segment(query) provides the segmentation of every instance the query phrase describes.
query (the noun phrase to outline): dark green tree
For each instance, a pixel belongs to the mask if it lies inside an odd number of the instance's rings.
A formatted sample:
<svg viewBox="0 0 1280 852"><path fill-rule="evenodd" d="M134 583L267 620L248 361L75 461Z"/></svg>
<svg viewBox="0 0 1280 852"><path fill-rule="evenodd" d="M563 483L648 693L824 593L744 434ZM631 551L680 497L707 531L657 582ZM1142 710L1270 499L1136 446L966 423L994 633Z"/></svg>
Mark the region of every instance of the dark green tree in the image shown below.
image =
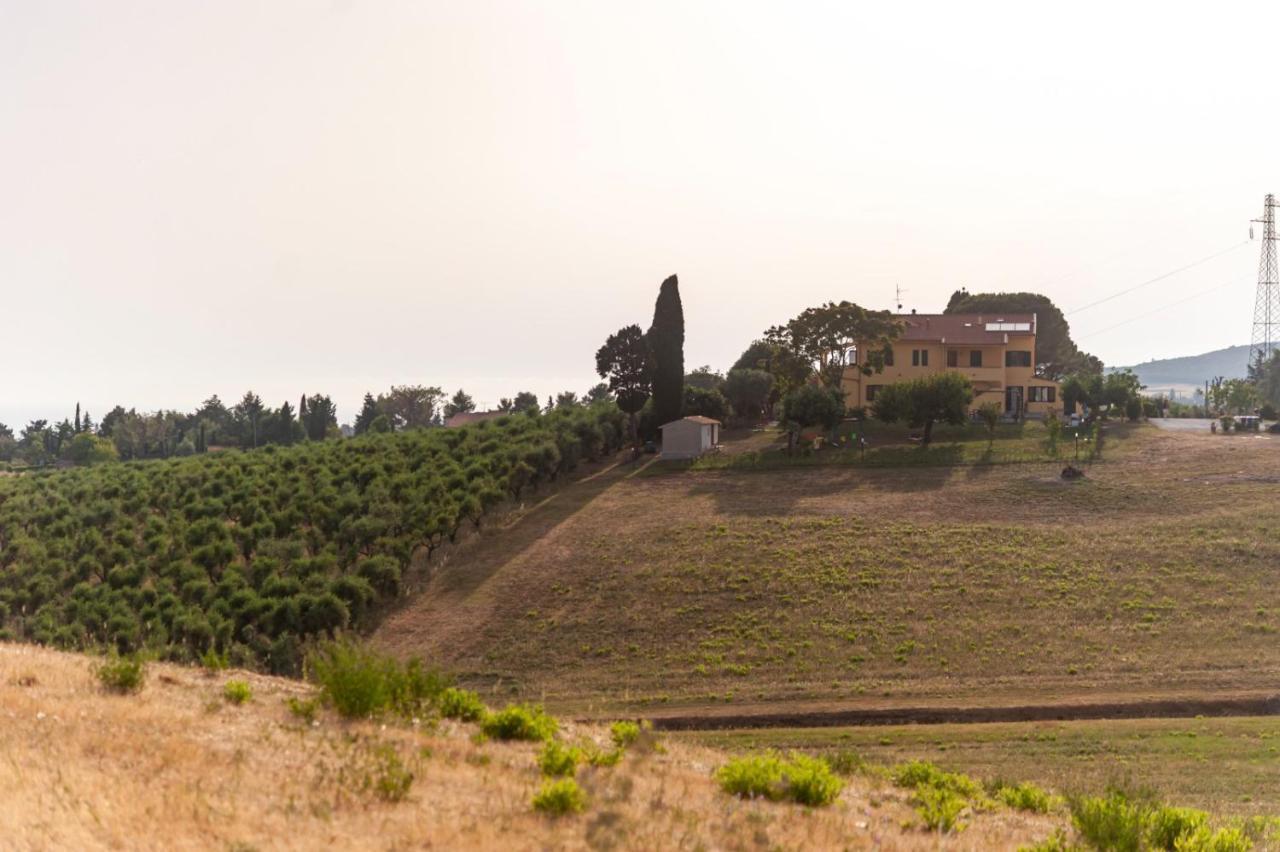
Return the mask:
<svg viewBox="0 0 1280 852"><path fill-rule="evenodd" d="M655 305L653 321L647 333L653 368L652 389L655 419L659 426L678 419L682 414L684 370L683 352L684 338L684 321L677 276L673 275L663 281Z"/></svg>
<svg viewBox="0 0 1280 852"><path fill-rule="evenodd" d="M524 412L531 409L536 411L539 407L539 401L537 395L531 392L525 391L518 392L512 402L512 411L519 412Z"/></svg>
<svg viewBox="0 0 1280 852"><path fill-rule="evenodd" d="M845 366L855 366L865 375L883 370L886 349L902 332L902 324L887 311L871 311L847 301L837 303L830 302L815 308L807 309L784 325L770 328L765 333L766 340L775 346L774 360L778 357L778 349L804 358L826 387L839 388ZM858 353L856 365L848 364L848 353L860 346L864 351Z"/></svg>
<svg viewBox="0 0 1280 852"><path fill-rule="evenodd" d="M1102 362L1093 356L1081 351L1071 339L1069 326L1062 311L1047 297L1040 294L1027 292L1005 293L971 293L963 289L953 292L944 312L948 314L988 314L995 318L1002 313L1036 314L1036 371L1044 377L1057 380L1071 373L1095 374L1102 372Z"/></svg>
<svg viewBox="0 0 1280 852"><path fill-rule="evenodd" d="M610 336L596 354L596 367L598 375L607 380L609 389L614 396L620 409L628 415L632 440L637 440L636 416L649 398L652 390L652 355L648 339L637 325L629 325Z"/></svg>
<svg viewBox="0 0 1280 852"><path fill-rule="evenodd" d="M355 420L353 426L354 434L359 435L366 433L375 418L381 414L378 404L371 393L365 393L362 407Z"/></svg>
<svg viewBox="0 0 1280 852"><path fill-rule="evenodd" d="M683 409L685 416L703 416L722 421L726 420L732 412L729 403L725 397L719 390L704 388L692 385L686 385L684 392L684 400Z"/></svg>
<svg viewBox="0 0 1280 852"><path fill-rule="evenodd" d="M969 378L956 371L945 371L913 380L893 383L880 388L873 403L874 415L884 422L906 421L910 426L923 427L922 446L928 446L932 438L932 430L936 421L962 426L967 420L969 406L975 394Z"/></svg>
<svg viewBox="0 0 1280 852"><path fill-rule="evenodd" d="M307 438L314 441L324 440L332 429L337 427L336 407L328 395L314 394L304 398L306 402L306 414L300 416Z"/></svg>
<svg viewBox="0 0 1280 852"><path fill-rule="evenodd" d="M446 419L461 413L467 413L475 411L476 406L472 397L468 394L463 389L459 389L450 399L448 403L444 406L444 416Z"/></svg>
<svg viewBox="0 0 1280 852"><path fill-rule="evenodd" d="M729 371L725 381L723 391L735 414L740 418L760 419L764 416L773 387L774 379L768 371L752 368L736 368Z"/></svg>

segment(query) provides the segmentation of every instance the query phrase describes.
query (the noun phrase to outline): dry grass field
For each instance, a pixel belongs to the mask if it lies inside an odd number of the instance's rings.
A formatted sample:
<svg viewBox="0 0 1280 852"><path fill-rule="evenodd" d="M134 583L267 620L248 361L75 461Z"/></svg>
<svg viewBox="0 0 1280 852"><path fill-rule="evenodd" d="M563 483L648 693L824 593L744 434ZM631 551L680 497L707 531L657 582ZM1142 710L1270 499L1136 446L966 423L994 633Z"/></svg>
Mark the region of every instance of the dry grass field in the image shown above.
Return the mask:
<svg viewBox="0 0 1280 852"><path fill-rule="evenodd" d="M87 657L0 643L0 845L11 850L98 849L161 850L384 849L1010 849L1043 838L1068 821L1062 812L1037 816L997 806L968 816L964 832L944 836L921 829L908 793L875 776L851 776L836 802L824 808L735 799L719 790L711 774L729 758L725 752L694 744L660 741L656 750L630 751L615 768L580 768L578 777L589 798L584 813L556 818L534 812L529 802L541 783L534 745L476 741L474 724L344 722L324 711L311 724L294 717L282 702L310 691L302 683L238 672L213 674L169 665L152 665L141 693L121 695L103 691ZM387 772L413 773L406 795L397 801L377 793ZM254 694L246 704L231 704L222 695L228 677L247 680ZM607 738L604 728L569 724L561 735L568 740Z"/></svg>
<svg viewBox="0 0 1280 852"><path fill-rule="evenodd" d="M578 713L725 713L855 707L1134 700L1156 696L1271 695L1280 676L1280 586L1273 581L1280 554L1280 441L1165 433L1148 426L1112 425L1102 461L1089 466L1086 480L1063 482L1054 463L870 466L814 464L773 470L677 470L613 468L558 492L466 544L418 576L418 589L383 623L374 640L393 652L436 660L488 693L544 699L553 708Z"/></svg>

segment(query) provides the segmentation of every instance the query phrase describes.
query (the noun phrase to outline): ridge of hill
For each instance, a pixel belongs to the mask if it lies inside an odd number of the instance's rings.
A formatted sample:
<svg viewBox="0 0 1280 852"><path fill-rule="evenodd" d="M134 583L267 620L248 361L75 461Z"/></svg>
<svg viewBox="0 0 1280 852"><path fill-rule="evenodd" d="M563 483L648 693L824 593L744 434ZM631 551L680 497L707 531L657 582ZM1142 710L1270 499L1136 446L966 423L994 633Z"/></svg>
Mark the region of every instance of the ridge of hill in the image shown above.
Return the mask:
<svg viewBox="0 0 1280 852"><path fill-rule="evenodd" d="M1204 382L1219 376L1229 379L1245 377L1250 346L1238 345L1195 355L1152 360L1138 364L1114 369L1129 369L1137 375L1143 384L1149 387L1167 386L1202 386Z"/></svg>

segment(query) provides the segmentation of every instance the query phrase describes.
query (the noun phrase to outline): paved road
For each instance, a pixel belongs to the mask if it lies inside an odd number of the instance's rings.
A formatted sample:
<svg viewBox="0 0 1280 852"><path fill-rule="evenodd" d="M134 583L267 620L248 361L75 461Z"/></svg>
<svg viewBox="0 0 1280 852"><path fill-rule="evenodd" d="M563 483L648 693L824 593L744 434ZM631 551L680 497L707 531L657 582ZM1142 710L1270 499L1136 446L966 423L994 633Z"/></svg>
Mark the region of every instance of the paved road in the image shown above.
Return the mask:
<svg viewBox="0 0 1280 852"><path fill-rule="evenodd" d="M1152 418L1148 421L1162 429L1179 432L1200 432L1207 435L1211 434L1210 427L1211 420L1207 419L1175 418Z"/></svg>
<svg viewBox="0 0 1280 852"><path fill-rule="evenodd" d="M1149 422L1164 430L1185 433L1199 433L1207 436L1211 434L1210 425L1213 421L1206 419L1167 418L1150 418ZM1260 437L1273 439L1278 437L1264 430L1254 433L1246 433L1253 437Z"/></svg>

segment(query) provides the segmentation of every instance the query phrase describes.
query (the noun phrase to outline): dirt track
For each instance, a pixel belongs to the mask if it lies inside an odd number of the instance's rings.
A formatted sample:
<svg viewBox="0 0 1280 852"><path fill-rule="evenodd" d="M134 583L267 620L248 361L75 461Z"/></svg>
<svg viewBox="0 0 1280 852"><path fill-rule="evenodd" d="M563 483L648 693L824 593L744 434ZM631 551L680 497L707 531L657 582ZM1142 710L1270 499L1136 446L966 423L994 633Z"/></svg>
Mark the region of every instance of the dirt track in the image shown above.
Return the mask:
<svg viewBox="0 0 1280 852"><path fill-rule="evenodd" d="M1280 715L1280 694L1267 696L1250 696L1213 699L1206 698L1162 699L1129 702L957 707L908 707L765 713L676 715L651 717L654 727L661 730L716 730L779 727L824 727L1009 722L1150 718L1184 718L1200 716L1251 716Z"/></svg>

